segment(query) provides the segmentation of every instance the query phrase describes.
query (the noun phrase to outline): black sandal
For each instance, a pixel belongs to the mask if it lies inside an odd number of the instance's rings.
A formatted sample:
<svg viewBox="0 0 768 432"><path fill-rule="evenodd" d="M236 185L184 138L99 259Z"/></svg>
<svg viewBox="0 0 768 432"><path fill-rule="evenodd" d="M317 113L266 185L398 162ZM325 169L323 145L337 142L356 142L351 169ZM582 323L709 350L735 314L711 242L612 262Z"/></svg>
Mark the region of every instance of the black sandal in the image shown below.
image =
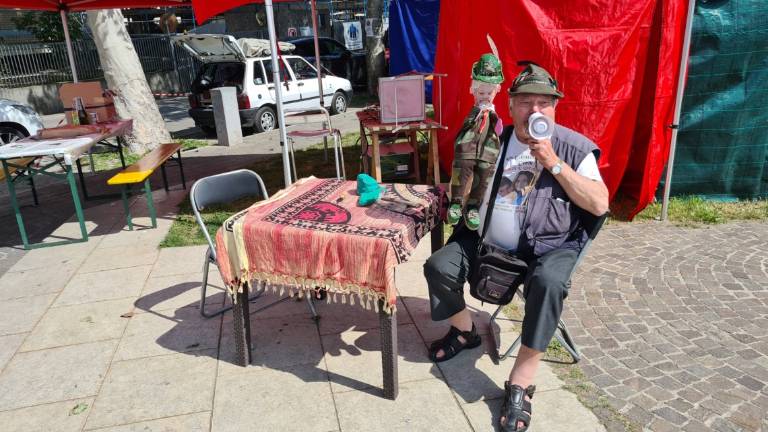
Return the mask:
<svg viewBox="0 0 768 432"><path fill-rule="evenodd" d="M526 394L531 400L535 391L535 386L531 385L524 389L518 385L512 385L507 381L505 384L505 397L500 418L504 417L506 421L500 424L500 428L502 432L524 432L528 430L530 423L532 409L531 402L525 399ZM523 424L522 428L517 428L521 421Z"/></svg>
<svg viewBox="0 0 768 432"><path fill-rule="evenodd" d="M447 334L443 338L432 343L429 350L429 358L434 362L442 362L452 358L464 349L477 348L481 343L481 339L477 332L474 323L471 331L462 331L452 326ZM443 352L443 356L438 358L437 355L441 349ZM459 341L459 336L463 337L465 342Z"/></svg>

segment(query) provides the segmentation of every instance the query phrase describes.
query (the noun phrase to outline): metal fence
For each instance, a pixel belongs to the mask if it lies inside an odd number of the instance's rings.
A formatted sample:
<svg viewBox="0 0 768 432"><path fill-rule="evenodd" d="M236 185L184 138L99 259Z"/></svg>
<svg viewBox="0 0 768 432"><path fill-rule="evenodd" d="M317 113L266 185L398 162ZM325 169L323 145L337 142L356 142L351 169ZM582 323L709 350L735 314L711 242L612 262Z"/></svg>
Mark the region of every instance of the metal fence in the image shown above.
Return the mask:
<svg viewBox="0 0 768 432"><path fill-rule="evenodd" d="M72 81L72 77L65 42L39 43L0 43L0 88L11 88L50 84ZM145 74L161 72L175 72L179 91L187 92L201 64L184 50L173 46L170 36L164 35L144 35L131 37L133 44ZM90 39L72 40L73 50L79 80L90 80L102 78L103 74L94 41Z"/></svg>

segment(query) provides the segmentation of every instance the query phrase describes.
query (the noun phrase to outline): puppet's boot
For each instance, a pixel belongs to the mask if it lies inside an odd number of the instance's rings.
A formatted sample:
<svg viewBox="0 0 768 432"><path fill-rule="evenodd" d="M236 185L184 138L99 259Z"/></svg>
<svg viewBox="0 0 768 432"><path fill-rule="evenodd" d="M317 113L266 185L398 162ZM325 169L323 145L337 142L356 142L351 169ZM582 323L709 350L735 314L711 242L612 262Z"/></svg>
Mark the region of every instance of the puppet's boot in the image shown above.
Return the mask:
<svg viewBox="0 0 768 432"><path fill-rule="evenodd" d="M480 224L480 216L479 209L474 205L467 205L465 211L465 224L469 229L474 231L478 229Z"/></svg>
<svg viewBox="0 0 768 432"><path fill-rule="evenodd" d="M451 225L456 225L459 221L462 215L462 207L461 203L457 202L453 202L449 207L447 214L447 223Z"/></svg>

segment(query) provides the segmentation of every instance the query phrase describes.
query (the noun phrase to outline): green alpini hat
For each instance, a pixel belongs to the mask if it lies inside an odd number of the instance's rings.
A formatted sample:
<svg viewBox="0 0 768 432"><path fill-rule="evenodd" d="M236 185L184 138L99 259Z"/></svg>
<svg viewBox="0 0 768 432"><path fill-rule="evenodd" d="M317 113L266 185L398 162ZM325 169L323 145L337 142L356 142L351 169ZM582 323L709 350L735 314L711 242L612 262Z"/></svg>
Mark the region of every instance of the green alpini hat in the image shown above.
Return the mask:
<svg viewBox="0 0 768 432"><path fill-rule="evenodd" d="M492 84L501 84L504 80L501 63L495 55L488 53L482 55L478 61L473 64L472 71L472 79Z"/></svg>
<svg viewBox="0 0 768 432"><path fill-rule="evenodd" d="M540 66L530 61L525 61L517 63L526 67L517 75L509 90L509 95L520 94L535 94L550 95L559 98L564 97L563 93L559 90L557 81L553 78L547 70Z"/></svg>

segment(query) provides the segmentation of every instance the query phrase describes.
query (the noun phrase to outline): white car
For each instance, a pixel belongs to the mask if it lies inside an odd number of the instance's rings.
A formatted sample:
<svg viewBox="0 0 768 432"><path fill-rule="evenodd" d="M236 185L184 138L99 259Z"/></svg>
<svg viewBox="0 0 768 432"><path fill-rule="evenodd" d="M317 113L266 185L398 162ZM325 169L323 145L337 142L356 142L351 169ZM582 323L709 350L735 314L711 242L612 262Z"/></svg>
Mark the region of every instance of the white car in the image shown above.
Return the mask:
<svg viewBox="0 0 768 432"><path fill-rule="evenodd" d="M30 106L12 100L0 98L0 145L7 144L24 138L31 135L35 135L44 126L40 117Z"/></svg>
<svg viewBox="0 0 768 432"><path fill-rule="evenodd" d="M259 132L271 130L277 127L276 104L272 70L271 56L247 57L239 44L231 35L197 34L174 36L174 41L202 62L203 66L192 84L192 92L189 96L189 113L199 127L209 134L216 130L210 94L210 88L233 86L237 88L237 99L242 127L253 127ZM319 89L316 69L302 57L293 55L282 55L283 65L282 71L284 78L282 90L283 104L286 109L309 109L319 107ZM346 111L352 92L352 86L349 80L331 75L324 71L322 76L324 103L332 115Z"/></svg>

